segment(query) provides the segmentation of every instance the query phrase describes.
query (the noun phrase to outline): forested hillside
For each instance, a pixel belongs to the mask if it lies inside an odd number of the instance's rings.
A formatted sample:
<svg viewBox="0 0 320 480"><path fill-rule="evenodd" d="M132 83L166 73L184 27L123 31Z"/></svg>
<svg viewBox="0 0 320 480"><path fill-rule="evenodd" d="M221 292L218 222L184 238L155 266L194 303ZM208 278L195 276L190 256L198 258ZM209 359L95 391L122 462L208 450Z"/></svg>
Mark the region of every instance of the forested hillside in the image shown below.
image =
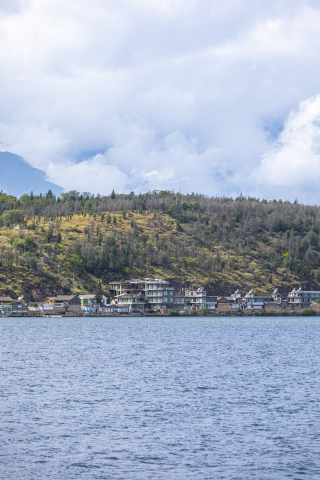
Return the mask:
<svg viewBox="0 0 320 480"><path fill-rule="evenodd" d="M40 296L44 294L70 291L87 292L94 290L99 278L105 284L112 279L132 277L153 277L171 280L175 286L205 286L211 293L229 294L238 287L243 293L250 288L265 294L276 286L287 292L294 285L320 289L320 208L275 200L270 202L253 198L240 198L209 197L197 194L185 195L164 191L141 194L98 196L69 192L57 198L49 191L45 196L23 195L19 200L0 192L0 291L15 295ZM12 229L16 225L26 225L24 230Z"/></svg>

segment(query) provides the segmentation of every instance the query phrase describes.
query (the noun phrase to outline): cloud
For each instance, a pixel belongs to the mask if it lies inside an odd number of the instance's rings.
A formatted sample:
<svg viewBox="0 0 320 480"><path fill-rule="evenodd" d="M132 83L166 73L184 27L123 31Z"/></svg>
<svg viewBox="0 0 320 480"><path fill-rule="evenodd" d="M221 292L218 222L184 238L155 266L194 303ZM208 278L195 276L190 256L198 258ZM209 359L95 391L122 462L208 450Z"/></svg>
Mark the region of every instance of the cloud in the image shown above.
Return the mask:
<svg viewBox="0 0 320 480"><path fill-rule="evenodd" d="M31 165L46 171L49 180L70 189L107 193L114 188L123 191L163 188L212 194L247 194L282 195L284 189L288 198L294 199L298 190L301 200L320 201L314 175L307 193L305 176L299 173L273 178L272 158L284 151L286 133L294 112L300 112L304 100L319 95L320 7L314 0L272 0L265 5L254 0L122 0L114 1L92 0L89 4L83 0L37 0L6 2L0 0L0 90L1 94L0 135L1 148L23 156ZM309 141L317 142L316 134Z"/></svg>
<svg viewBox="0 0 320 480"><path fill-rule="evenodd" d="M266 188L278 190L282 189L288 194L292 186L295 191L297 196L305 198L312 202L317 195L320 178L320 95L319 95L301 103L298 110L291 112L286 122L283 130L279 136L272 149L264 155L261 164L255 171L253 175L257 182L264 185L264 191Z"/></svg>
<svg viewBox="0 0 320 480"><path fill-rule="evenodd" d="M75 190L94 192L102 192L105 194L110 194L114 188L116 191L121 192L125 190L128 180L127 175L121 171L120 171L118 167L106 164L102 155L99 154L78 164L68 163L62 164L60 163L50 166L48 172L50 178L54 179L54 178L67 185L73 185Z"/></svg>

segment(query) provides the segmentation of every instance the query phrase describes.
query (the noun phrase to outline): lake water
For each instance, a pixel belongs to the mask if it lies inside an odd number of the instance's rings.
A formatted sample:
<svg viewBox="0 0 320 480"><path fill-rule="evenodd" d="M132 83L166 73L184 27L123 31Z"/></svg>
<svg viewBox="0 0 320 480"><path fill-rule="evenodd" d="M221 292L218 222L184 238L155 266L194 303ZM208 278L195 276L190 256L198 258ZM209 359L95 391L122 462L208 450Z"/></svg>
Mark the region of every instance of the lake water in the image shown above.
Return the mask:
<svg viewBox="0 0 320 480"><path fill-rule="evenodd" d="M0 478L5 480L22 479L53 479L57 480L84 479L288 479L320 479L320 318L149 318L4 318L0 319Z"/></svg>

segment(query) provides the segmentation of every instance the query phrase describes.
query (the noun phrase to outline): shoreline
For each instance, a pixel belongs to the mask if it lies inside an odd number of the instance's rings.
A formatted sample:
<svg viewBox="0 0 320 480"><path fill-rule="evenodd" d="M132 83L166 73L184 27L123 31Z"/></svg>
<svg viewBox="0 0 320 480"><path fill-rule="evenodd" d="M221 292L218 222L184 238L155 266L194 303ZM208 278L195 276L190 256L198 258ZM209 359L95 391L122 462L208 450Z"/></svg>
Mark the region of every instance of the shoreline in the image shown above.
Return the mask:
<svg viewBox="0 0 320 480"><path fill-rule="evenodd" d="M217 314L180 314L176 315L164 314L137 314L139 313L131 314L106 314L64 315L38 315L34 314L30 315L0 315L0 318L65 318L63 319L72 318L120 318L124 317L128 318L141 317L146 317L159 318L163 317L182 318L189 318L206 317L219 318L238 317L236 318L248 317L252 318L259 317L302 317L306 316L315 317L320 316L320 312L316 312L315 314L311 315L304 315L301 313L287 313L285 314L277 313L251 314L253 313L239 314L227 314L223 313Z"/></svg>

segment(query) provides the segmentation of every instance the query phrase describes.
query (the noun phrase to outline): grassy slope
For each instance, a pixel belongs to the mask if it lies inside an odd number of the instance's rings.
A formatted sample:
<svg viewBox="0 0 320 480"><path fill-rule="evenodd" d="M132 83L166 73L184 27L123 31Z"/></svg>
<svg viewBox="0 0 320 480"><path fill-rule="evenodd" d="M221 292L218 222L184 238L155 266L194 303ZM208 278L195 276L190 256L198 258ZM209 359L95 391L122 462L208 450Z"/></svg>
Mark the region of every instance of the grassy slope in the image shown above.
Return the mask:
<svg viewBox="0 0 320 480"><path fill-rule="evenodd" d="M196 247L195 258L201 253L210 258L219 250L222 258L227 261L223 271L205 271L195 264L179 268L178 261L171 257L171 262L169 266L153 266L146 264L143 269L133 268L127 272L127 276L134 277L147 277L168 279L178 288L182 286L206 286L211 293L222 294L230 294L237 288L244 292L251 288L258 292L267 294L271 292L275 286L280 286L284 291L288 291L291 287L299 285L301 281L291 272L287 272L282 263L281 253L276 253L277 236L267 236L267 242L257 242L253 248L240 248L236 243L225 252L223 245L212 240L210 247ZM65 257L66 251L58 254L58 260L61 265L60 271L58 276L57 262L44 266L43 273L30 269L25 266L21 255L17 265L14 259L11 267L4 258L0 267L0 291L16 296L23 294L36 298L37 294L41 297L49 293L54 294L73 291L85 293L94 292L98 279L87 272L81 276L76 275L74 285L72 279L72 273L65 263ZM148 234L151 245L156 245L157 238L166 242L172 242L177 239L179 243L190 247L194 239L191 233L192 224L182 225L184 231L178 231L175 221L165 213L161 214L161 222L154 223L154 215L150 213L141 214L134 212L127 214L127 218L123 219L120 212L114 215L117 219L117 223L108 225L104 222L91 218L75 215L70 219L61 219L59 227L53 230L56 235L59 230L62 234L61 244L65 249L77 239L81 244L85 239L84 228L94 222L95 229L99 225L103 238L112 233L121 232L125 234L131 231L131 220L134 219L140 232ZM279 257L280 265L276 272L267 272L264 267L263 258L265 252L270 250ZM45 241L45 233L54 222L41 220L36 231L25 232L33 235L36 243L44 242L44 249L47 245ZM0 246L7 246L19 235L19 231L0 228ZM104 284L113 279L123 278L122 274L107 270L103 277ZM313 280L304 284L319 289L318 284Z"/></svg>

